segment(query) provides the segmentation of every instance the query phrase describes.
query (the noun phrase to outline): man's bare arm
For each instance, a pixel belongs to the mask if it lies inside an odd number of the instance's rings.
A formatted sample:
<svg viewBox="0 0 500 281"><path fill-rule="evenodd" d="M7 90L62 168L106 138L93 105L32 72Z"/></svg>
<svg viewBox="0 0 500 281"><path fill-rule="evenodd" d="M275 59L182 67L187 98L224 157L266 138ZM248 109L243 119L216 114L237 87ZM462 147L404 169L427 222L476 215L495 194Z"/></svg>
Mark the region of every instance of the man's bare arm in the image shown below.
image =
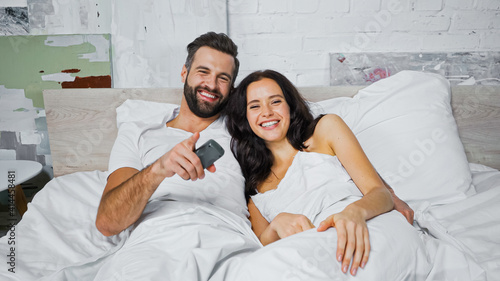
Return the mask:
<svg viewBox="0 0 500 281"><path fill-rule="evenodd" d="M194 180L204 178L204 172L200 160L193 151L194 146L199 137L197 132L193 136L176 145L173 149L168 152L152 164L141 171L131 168L121 168L112 173L108 178L108 182L103 192L96 219L96 226L101 233L107 236L116 235L134 223L141 215L151 195L155 192L159 185L166 177L170 177L176 174L186 180ZM215 171L215 167L212 166L207 169L212 172Z"/></svg>
<svg viewBox="0 0 500 281"><path fill-rule="evenodd" d="M134 223L142 213L149 199L156 189L161 181L154 180L155 177L151 174L151 166L141 171L131 168L121 168L112 173L108 178L108 182L104 190L98 210L96 221L96 226L99 231L106 236L116 235Z"/></svg>

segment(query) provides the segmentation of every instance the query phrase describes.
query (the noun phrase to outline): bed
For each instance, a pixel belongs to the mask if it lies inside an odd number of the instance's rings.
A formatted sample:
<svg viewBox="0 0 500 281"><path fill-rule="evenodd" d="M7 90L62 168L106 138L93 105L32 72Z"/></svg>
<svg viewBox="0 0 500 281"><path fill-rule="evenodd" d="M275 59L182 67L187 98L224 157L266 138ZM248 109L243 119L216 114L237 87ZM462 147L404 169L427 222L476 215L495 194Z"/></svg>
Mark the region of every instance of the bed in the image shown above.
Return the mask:
<svg viewBox="0 0 500 281"><path fill-rule="evenodd" d="M371 266L359 274L358 280L377 280L374 276L384 276L390 280L496 280L500 274L500 126L500 86L451 86L444 78L434 74L411 71L403 71L366 87L348 86L314 87L300 88L315 114L326 113L339 114L353 130L376 169L394 189L415 211L416 246L408 245L408 249L389 239L386 243L394 246L391 253L378 253L374 243L374 254L370 258ZM143 100L148 102L127 104L133 109L144 114L162 104L179 104L182 94L181 89L65 89L43 91L55 177L34 197L22 219L0 242L0 250L5 260L0 276L2 280L154 280L174 270L186 280L356 280L351 276L340 273L337 262L326 258L328 254L309 244L311 232L298 233L294 239L284 239L265 247L260 247L247 224L223 215L225 222L232 224L245 239L240 241L227 239L213 255L207 255L183 264L182 268L162 268L163 257L154 255L155 249L148 246L147 240L163 239L161 233L155 233L148 229L134 233L125 231L116 236L104 237L95 229L94 222L100 196L106 182L108 157L117 133L115 109L127 101ZM101 266L117 252L127 247L128 240L145 246L135 259L152 258L147 268L115 263L114 274L102 279L99 271ZM398 232L382 222L373 231ZM175 221L182 227L193 222ZM169 240L166 246L184 242ZM231 249L232 253L223 255L224 249ZM214 233L214 239L226 239ZM142 240L133 240L142 235Z"/></svg>

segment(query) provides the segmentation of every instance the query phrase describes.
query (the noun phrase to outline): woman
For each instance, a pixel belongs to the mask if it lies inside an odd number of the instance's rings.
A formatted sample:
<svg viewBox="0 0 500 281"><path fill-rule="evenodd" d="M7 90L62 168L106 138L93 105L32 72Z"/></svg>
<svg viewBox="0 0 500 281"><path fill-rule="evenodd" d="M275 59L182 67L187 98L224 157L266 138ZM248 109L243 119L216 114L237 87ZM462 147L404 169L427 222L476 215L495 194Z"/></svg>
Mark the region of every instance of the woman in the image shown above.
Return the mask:
<svg viewBox="0 0 500 281"><path fill-rule="evenodd" d="M321 232L331 227L336 227L338 238L336 256L338 261L342 263L342 271L346 273L352 260L350 274L355 275L359 267L363 268L368 261L370 246L366 221L393 208L393 202L390 193L368 159L352 132L338 115L323 115L314 120L306 103L291 82L278 72L267 70L255 72L246 77L231 96L228 106L227 114L228 129L232 136L232 150L239 162L246 180L246 191L252 228L264 246L265 245L299 232L314 228L313 222L320 222L317 231ZM313 176L302 183L302 176L297 176L302 168L291 171L292 167L303 167L305 162L317 169L325 169L327 175L319 177ZM338 181L338 190L324 189L329 194L326 199L318 195L317 186L329 186L331 181ZM309 184L325 177L328 182ZM354 200L342 200L353 195L360 195ZM325 212L331 212L326 218ZM345 203L333 204L340 201Z"/></svg>

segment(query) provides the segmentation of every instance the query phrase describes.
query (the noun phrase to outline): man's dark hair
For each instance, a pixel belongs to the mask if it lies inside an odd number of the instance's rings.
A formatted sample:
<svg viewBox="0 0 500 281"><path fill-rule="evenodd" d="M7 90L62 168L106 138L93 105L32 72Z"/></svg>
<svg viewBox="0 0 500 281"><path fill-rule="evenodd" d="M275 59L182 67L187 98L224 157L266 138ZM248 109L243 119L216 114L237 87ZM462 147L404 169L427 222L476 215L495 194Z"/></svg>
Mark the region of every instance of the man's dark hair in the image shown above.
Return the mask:
<svg viewBox="0 0 500 281"><path fill-rule="evenodd" d="M232 85L233 85L239 70L239 62L237 58L238 50L236 45L227 35L223 33L207 32L197 38L187 46L188 55L186 59L185 65L188 72L190 71L191 66L194 59L195 54L200 47L206 46L221 52L231 55L234 59L235 64L234 69L232 75Z"/></svg>

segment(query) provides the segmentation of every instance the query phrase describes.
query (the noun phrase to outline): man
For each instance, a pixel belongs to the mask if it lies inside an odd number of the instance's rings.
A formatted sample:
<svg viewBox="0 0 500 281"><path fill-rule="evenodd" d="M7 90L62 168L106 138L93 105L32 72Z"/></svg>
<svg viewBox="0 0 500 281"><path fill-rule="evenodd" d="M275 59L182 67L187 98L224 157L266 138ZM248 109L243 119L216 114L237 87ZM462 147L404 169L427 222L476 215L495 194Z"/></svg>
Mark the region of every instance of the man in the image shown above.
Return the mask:
<svg viewBox="0 0 500 281"><path fill-rule="evenodd" d="M221 262L234 255L253 251L261 246L252 234L247 216L246 203L243 190L243 178L229 147L230 138L225 129L225 124L220 116L238 72L237 46L226 35L210 32L200 36L187 46L188 56L181 72L184 92L180 107L161 113L158 120L146 123L142 120L120 123L117 137L110 156L109 170L110 174L101 199L96 220L97 229L106 236L121 234L127 238L124 246L106 259L97 275L97 280L123 280L147 278L151 280L157 277L163 280L207 280L223 270L229 264ZM199 158L193 151L208 139L215 139L226 151L225 155L207 169L211 173L205 173ZM144 275L144 269L154 270L151 274Z"/></svg>
<svg viewBox="0 0 500 281"><path fill-rule="evenodd" d="M203 179L205 174L199 159L193 151L200 134L198 134L219 118L220 112L225 104L238 72L237 47L229 38L220 34L208 33L199 37L188 46L188 57L181 73L184 89L184 93L178 115L166 123L166 127L179 129L194 134L190 137L176 145L157 160L140 171L136 164L125 163L123 167L115 168L114 157L122 157L112 153L110 163L110 175L101 200L96 221L96 225L100 232L107 236L117 234L134 223L142 213L148 201L163 180L176 174L185 180L192 180ZM215 173L215 168L212 164L207 170ZM119 139L115 147L119 144Z"/></svg>

